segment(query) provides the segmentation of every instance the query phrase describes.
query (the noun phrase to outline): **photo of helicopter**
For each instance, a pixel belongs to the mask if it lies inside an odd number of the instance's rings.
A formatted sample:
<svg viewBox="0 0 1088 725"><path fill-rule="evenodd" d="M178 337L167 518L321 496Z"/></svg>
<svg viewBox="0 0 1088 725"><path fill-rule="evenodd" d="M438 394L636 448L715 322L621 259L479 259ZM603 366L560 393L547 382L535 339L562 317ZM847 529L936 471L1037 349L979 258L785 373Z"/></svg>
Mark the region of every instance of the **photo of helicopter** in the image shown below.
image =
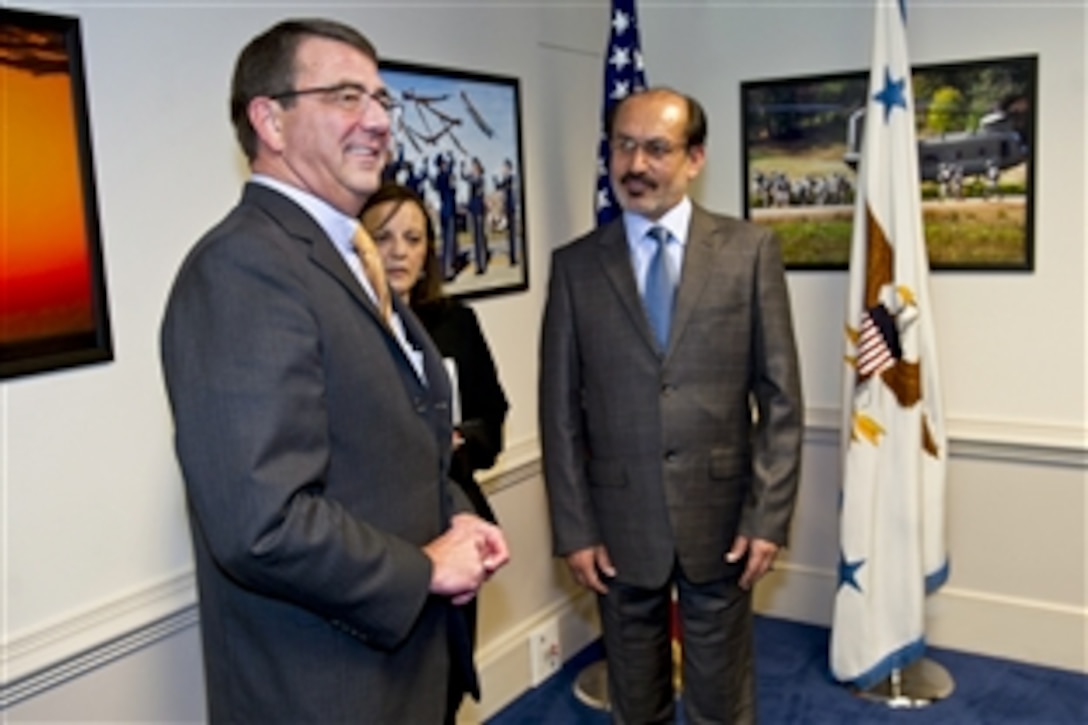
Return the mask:
<svg viewBox="0 0 1088 725"><path fill-rule="evenodd" d="M1026 139L1014 127L1008 114L998 109L981 117L977 128L971 130L955 131L918 139L920 176L922 181L941 181L943 172L953 168L965 176L989 176L1022 163L1029 158L1030 152ZM865 108L860 108L848 117L846 148L842 160L855 172L861 155L861 145L864 128Z"/></svg>
<svg viewBox="0 0 1088 725"><path fill-rule="evenodd" d="M1033 252L1037 56L1020 56L917 66L911 72L918 151L920 191L930 265L934 269L1031 269ZM782 241L784 261L789 269L842 269L848 258L858 168L865 128L869 75L862 71L741 82L743 211L746 218L774 228Z"/></svg>

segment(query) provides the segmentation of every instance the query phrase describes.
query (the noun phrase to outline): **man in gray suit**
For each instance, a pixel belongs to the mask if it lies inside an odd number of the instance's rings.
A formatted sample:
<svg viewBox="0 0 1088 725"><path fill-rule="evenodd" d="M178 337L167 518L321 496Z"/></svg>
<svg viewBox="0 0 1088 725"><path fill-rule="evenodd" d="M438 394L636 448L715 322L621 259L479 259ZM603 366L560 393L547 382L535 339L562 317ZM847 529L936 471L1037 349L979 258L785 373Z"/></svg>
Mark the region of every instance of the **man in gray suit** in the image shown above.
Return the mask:
<svg viewBox="0 0 1088 725"><path fill-rule="evenodd" d="M777 240L769 230L705 211L691 202L686 191L705 163L706 119L698 102L668 89L652 89L629 96L617 106L610 124L610 178L624 215L554 252L541 341L540 424L555 551L566 559L577 582L598 593L613 721L635 725L671 721L675 714L671 672L670 599L675 586L683 636L683 708L688 724L755 721L750 587L769 569L779 547L785 543L799 476L802 400L787 290Z"/></svg>
<svg viewBox="0 0 1088 725"><path fill-rule="evenodd" d="M210 720L214 722L291 723L441 723L450 685L477 690L466 631L457 606L471 599L486 578L508 560L501 531L473 515L446 480L452 437L449 384L440 357L415 317L393 297L391 314L378 303L390 296L383 279L367 266L366 245L357 239L357 213L380 182L390 132L389 105L372 45L353 29L326 20L283 21L251 41L236 61L231 98L232 121L253 173L237 206L195 246L181 268L170 296L161 332L163 368L176 426L176 448L186 485L195 555Z"/></svg>

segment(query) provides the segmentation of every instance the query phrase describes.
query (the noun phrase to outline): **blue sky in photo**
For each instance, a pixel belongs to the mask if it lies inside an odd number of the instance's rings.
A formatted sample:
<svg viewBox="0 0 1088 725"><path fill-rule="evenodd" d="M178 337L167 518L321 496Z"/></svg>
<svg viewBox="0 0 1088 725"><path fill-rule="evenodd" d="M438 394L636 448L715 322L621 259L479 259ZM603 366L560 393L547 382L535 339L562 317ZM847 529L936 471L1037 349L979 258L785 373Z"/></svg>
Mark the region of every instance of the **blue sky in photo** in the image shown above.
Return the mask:
<svg viewBox="0 0 1088 725"><path fill-rule="evenodd" d="M494 82L480 81L468 78L383 68L381 74L390 91L399 102L407 90L425 96L446 96L445 100L432 104L435 109L449 116L461 119L461 124L452 131L468 155L453 143L448 134L432 145L423 145L423 153L430 161L438 153L452 151L459 172L461 160L477 156L483 164L489 192L493 190L493 180L502 170L502 162L508 158L513 162L515 174L520 180L517 120L517 98L513 79L498 79ZM442 120L413 103L408 103L400 112L403 121L423 135L433 134L444 125ZM473 119L462 97L462 93L468 97L475 108L495 133L491 138L487 137ZM395 125L394 136L404 143L405 157L416 163L421 156ZM433 174L433 160L428 169Z"/></svg>

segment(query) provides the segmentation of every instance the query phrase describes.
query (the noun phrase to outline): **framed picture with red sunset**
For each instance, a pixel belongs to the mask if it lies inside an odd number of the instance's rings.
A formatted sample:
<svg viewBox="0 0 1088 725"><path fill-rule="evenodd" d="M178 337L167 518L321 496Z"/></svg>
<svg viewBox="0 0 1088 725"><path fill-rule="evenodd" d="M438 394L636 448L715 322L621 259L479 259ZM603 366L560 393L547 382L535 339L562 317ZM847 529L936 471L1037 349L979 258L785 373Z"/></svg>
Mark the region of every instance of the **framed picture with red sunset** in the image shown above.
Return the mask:
<svg viewBox="0 0 1088 725"><path fill-rule="evenodd" d="M113 359L86 101L79 22L77 18L20 11L0 8L0 88L4 97L0 109L0 271L0 379Z"/></svg>

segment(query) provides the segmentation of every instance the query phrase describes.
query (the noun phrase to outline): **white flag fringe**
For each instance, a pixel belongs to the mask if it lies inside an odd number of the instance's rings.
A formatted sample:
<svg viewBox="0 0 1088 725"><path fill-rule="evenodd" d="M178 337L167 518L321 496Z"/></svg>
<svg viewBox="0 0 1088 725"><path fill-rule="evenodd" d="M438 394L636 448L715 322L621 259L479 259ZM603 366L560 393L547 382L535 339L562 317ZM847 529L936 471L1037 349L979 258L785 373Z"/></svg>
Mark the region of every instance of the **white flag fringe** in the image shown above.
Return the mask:
<svg viewBox="0 0 1088 725"><path fill-rule="evenodd" d="M872 67L857 190L851 253L843 395L843 480L840 519L839 583L835 599L829 663L835 679L863 690L923 656L925 645L925 596L945 582L948 571L944 537L944 496L947 442L939 382L920 202L918 150L903 6L893 0L877 0Z"/></svg>

